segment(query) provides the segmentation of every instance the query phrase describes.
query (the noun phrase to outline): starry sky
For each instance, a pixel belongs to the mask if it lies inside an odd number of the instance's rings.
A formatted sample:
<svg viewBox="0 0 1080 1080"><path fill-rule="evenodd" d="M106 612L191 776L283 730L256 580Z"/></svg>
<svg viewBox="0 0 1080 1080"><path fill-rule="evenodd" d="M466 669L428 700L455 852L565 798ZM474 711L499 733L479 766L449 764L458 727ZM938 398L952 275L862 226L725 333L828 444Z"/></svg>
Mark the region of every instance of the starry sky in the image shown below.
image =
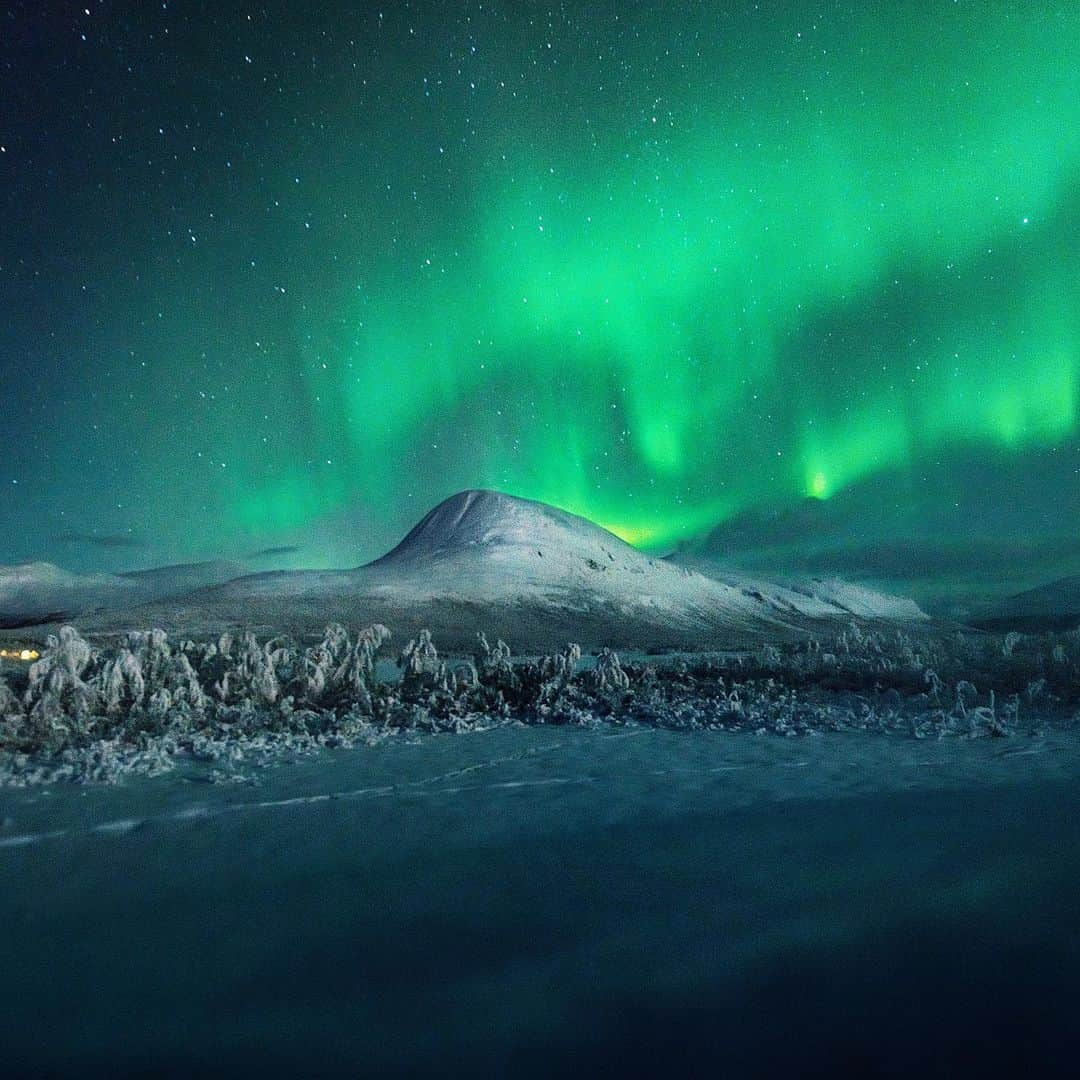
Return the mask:
<svg viewBox="0 0 1080 1080"><path fill-rule="evenodd" d="M0 13L0 564L43 557L72 568L123 567L219 556L278 566L351 565L381 553L436 501L462 488L488 486L581 512L642 547L662 550L731 520L867 489L877 498L939 501L966 480L965 460L1012 479L1050 459L1055 484L1075 482L1080 452L1080 7L1068 0L877 2L425 2L279 3L7 2Z"/></svg>

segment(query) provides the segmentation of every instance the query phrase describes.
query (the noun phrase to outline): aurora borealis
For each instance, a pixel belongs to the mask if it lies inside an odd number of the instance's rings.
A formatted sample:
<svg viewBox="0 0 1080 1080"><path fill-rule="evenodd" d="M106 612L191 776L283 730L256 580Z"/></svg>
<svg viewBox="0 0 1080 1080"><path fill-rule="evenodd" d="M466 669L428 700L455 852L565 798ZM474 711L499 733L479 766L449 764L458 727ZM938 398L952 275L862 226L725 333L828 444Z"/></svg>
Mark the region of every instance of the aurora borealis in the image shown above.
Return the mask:
<svg viewBox="0 0 1080 1080"><path fill-rule="evenodd" d="M0 28L0 298L4 442L0 563L45 556L66 565L152 562L281 548L289 565L351 564L380 553L435 502L461 488L491 486L584 514L640 545L664 548L745 511L832 496L876 476L918 477L950 456L1075 455L1080 428L1080 9L1073 4L966 2L808 4L786 3L89 4L10 4Z"/></svg>

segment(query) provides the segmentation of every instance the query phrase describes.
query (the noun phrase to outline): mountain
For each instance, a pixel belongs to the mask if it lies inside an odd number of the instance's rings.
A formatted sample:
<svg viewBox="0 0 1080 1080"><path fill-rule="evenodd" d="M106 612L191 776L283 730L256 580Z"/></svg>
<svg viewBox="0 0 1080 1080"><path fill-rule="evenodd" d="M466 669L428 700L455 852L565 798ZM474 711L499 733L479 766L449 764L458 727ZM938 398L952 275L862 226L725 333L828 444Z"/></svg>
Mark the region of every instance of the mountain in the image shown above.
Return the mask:
<svg viewBox="0 0 1080 1080"><path fill-rule="evenodd" d="M46 561L0 567L0 627L12 628L60 621L98 610L124 610L136 605L187 593L199 588L233 579L244 571L240 565L221 561L177 565L117 574L74 574Z"/></svg>
<svg viewBox="0 0 1080 1080"><path fill-rule="evenodd" d="M123 572L118 576L135 585L147 600L177 595L210 585L222 584L248 573L247 568L240 564L223 560L208 561L172 565L144 570Z"/></svg>
<svg viewBox="0 0 1080 1080"><path fill-rule="evenodd" d="M362 570L373 579L391 579L420 594L452 595L487 601L537 592L550 595L586 593L625 603L669 604L673 601L696 604L717 590L694 572L649 557L585 518L536 502L492 491L472 490L454 495L430 511L393 550Z"/></svg>
<svg viewBox="0 0 1080 1080"><path fill-rule="evenodd" d="M1080 574L1054 581L999 600L975 611L971 620L977 625L988 629L1033 632L1080 628Z"/></svg>
<svg viewBox="0 0 1080 1080"><path fill-rule="evenodd" d="M966 621L987 605L1042 583L1080 574L1080 547L1075 524L1080 514L1080 444L1012 454L997 453L986 447L955 448L928 462L877 472L838 489L829 497L748 509L717 525L709 534L685 544L671 556L673 561L707 571L711 565L774 578L815 576L861 582L869 586L910 596L930 613Z"/></svg>
<svg viewBox="0 0 1080 1080"><path fill-rule="evenodd" d="M595 524L554 507L492 491L471 490L453 496L430 511L393 550L372 563L351 570L270 572L252 575L122 614L125 618L193 633L241 625L271 632L315 633L330 621L387 624L400 641L428 626L444 648L471 649L477 630L505 638L519 651L551 650L573 639L587 646L616 645L625 648L729 647L806 631L812 627L853 617L924 618L914 605L881 597L873 616L866 615L874 605L866 601L858 614L821 589L794 589L747 577L728 582L644 554ZM119 628L123 619L114 615L90 621L96 629Z"/></svg>
<svg viewBox="0 0 1080 1080"><path fill-rule="evenodd" d="M829 617L838 618L845 614L855 619L901 621L918 621L928 617L914 600L834 577L795 575L776 580L770 578L766 585L761 577L730 569L707 559L691 563L675 562L693 568L703 575L729 584L756 591L765 588L774 597L783 597L795 605L807 608L810 603L819 604Z"/></svg>
<svg viewBox="0 0 1080 1080"><path fill-rule="evenodd" d="M135 586L114 575L105 574L83 575L72 573L48 562L33 562L0 567L0 627L18 627L67 618L98 606L111 599L132 598L137 602L138 592Z"/></svg>

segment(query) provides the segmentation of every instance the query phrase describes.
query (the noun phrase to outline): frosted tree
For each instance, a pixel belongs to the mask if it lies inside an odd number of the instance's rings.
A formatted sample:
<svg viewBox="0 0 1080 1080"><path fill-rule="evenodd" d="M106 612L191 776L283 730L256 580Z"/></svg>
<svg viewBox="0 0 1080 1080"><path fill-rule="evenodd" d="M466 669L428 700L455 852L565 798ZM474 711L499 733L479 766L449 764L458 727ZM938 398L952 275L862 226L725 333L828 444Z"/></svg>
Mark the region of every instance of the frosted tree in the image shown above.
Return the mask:
<svg viewBox="0 0 1080 1080"><path fill-rule="evenodd" d="M545 656L540 663L540 672L541 682L538 695L540 703L549 703L560 697L568 688L572 680L581 657L581 649L579 645L571 643L561 652L553 656Z"/></svg>
<svg viewBox="0 0 1080 1080"><path fill-rule="evenodd" d="M189 641L176 648L171 646L163 629L128 633L125 644L115 656L104 661L92 681L107 715L121 715L141 705L160 713L176 706L203 710L209 702L191 660L191 655L205 663L218 655L217 647L212 644L201 649Z"/></svg>
<svg viewBox="0 0 1080 1080"><path fill-rule="evenodd" d="M628 676L621 666L618 654L608 648L604 648L598 655L596 665L588 674L588 682L592 689L599 691L625 691L629 689L630 681Z"/></svg>
<svg viewBox="0 0 1080 1080"><path fill-rule="evenodd" d="M151 694L163 685L172 660L172 653L166 632L158 628L147 631L133 631L128 634L126 648L138 659L147 692Z"/></svg>
<svg viewBox="0 0 1080 1080"><path fill-rule="evenodd" d="M541 663L541 674L546 679L556 679L565 684L573 677L582 654L580 645L571 643L566 646L564 650L554 656L546 656Z"/></svg>
<svg viewBox="0 0 1080 1080"><path fill-rule="evenodd" d="M98 686L106 713L115 715L128 710L133 706L142 704L146 691L146 686L141 659L129 648L123 647L116 657L106 661L98 679Z"/></svg>
<svg viewBox="0 0 1080 1080"><path fill-rule="evenodd" d="M433 689L448 691L450 686L450 679L444 664L440 661L437 650L433 643L430 630L422 628L417 638L409 641L399 658L398 664L402 671L402 688L407 693Z"/></svg>
<svg viewBox="0 0 1080 1080"><path fill-rule="evenodd" d="M761 667L770 669L780 667L782 660L781 654L774 644L764 643L759 649L756 655L757 662ZM846 646L848 645L846 638L842 635L841 641Z"/></svg>
<svg viewBox="0 0 1080 1080"><path fill-rule="evenodd" d="M477 636L477 648L475 654L475 663L481 681L507 688L514 686L517 682L513 668L510 647L500 638L494 647L490 646L486 636L482 631Z"/></svg>
<svg viewBox="0 0 1080 1080"><path fill-rule="evenodd" d="M390 632L383 624L376 624L359 632L355 645L349 648L346 638L346 651L344 657L334 672L331 681L331 690L340 699L358 704L370 712L371 706L370 688L373 682L376 653L390 637Z"/></svg>
<svg viewBox="0 0 1080 1080"><path fill-rule="evenodd" d="M318 703L326 692L330 674L333 669L333 656L326 650L320 646L305 650L302 664L302 675L300 680L299 697L310 704Z"/></svg>
<svg viewBox="0 0 1080 1080"><path fill-rule="evenodd" d="M476 689L479 684L479 676L474 661L466 661L455 668L453 675L453 689L456 694L464 694Z"/></svg>
<svg viewBox="0 0 1080 1080"><path fill-rule="evenodd" d="M0 720L11 717L21 717L22 709L21 704L17 696L10 688L4 679L0 676Z"/></svg>
<svg viewBox="0 0 1080 1080"><path fill-rule="evenodd" d="M956 716L966 720L969 710L974 707L978 694L976 687L969 680L960 680L955 686L955 697L954 712Z"/></svg>
<svg viewBox="0 0 1080 1080"><path fill-rule="evenodd" d="M257 707L275 704L280 694L280 686L276 676L272 643L261 646L253 633L246 632L237 648L233 665L228 667L214 689L220 701L229 704L249 705Z"/></svg>
<svg viewBox="0 0 1080 1080"><path fill-rule="evenodd" d="M173 656L168 675L167 685L174 705L186 705L193 709L200 710L208 706L209 700L202 688L197 673L186 652L180 652Z"/></svg>
<svg viewBox="0 0 1080 1080"><path fill-rule="evenodd" d="M995 692L992 688L989 692L989 700L987 705L978 706L972 709L966 714L969 724L971 737L981 734L980 725L986 728L990 735L998 737L1009 735L1008 730L997 712Z"/></svg>
<svg viewBox="0 0 1080 1080"><path fill-rule="evenodd" d="M339 623L332 623L325 628L322 644L322 648L328 652L335 662L340 662L344 658L350 647L350 640L347 629Z"/></svg>
<svg viewBox="0 0 1080 1080"><path fill-rule="evenodd" d="M47 725L63 725L63 717L69 716L81 722L92 712L96 702L96 691L82 677L90 663L92 655L91 647L72 626L63 626L58 635L49 635L42 655L30 668L27 688L24 700L31 718Z"/></svg>
<svg viewBox="0 0 1080 1080"><path fill-rule="evenodd" d="M257 706L274 704L280 695L280 687L276 676L274 651L270 643L265 646L260 646L254 634L248 632L244 637L244 644L241 656L241 674L248 682L252 702Z"/></svg>
<svg viewBox="0 0 1080 1080"><path fill-rule="evenodd" d="M927 688L928 696L936 702L940 702L941 692L944 684L940 678L934 670L930 668L925 668L923 675L923 681Z"/></svg>

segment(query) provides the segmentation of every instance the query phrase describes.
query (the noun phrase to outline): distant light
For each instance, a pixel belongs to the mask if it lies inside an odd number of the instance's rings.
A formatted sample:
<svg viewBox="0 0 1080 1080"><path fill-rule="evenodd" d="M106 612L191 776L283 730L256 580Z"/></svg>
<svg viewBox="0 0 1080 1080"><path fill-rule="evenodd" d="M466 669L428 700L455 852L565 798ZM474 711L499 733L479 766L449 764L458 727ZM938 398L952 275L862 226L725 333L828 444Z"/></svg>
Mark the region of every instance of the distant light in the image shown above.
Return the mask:
<svg viewBox="0 0 1080 1080"><path fill-rule="evenodd" d="M811 492L814 497L822 498L826 495L827 489L827 480L825 474L820 471L814 474L811 483Z"/></svg>
<svg viewBox="0 0 1080 1080"><path fill-rule="evenodd" d="M0 659L17 660L25 662L35 661L41 656L37 650L26 648L20 649L0 649Z"/></svg>

